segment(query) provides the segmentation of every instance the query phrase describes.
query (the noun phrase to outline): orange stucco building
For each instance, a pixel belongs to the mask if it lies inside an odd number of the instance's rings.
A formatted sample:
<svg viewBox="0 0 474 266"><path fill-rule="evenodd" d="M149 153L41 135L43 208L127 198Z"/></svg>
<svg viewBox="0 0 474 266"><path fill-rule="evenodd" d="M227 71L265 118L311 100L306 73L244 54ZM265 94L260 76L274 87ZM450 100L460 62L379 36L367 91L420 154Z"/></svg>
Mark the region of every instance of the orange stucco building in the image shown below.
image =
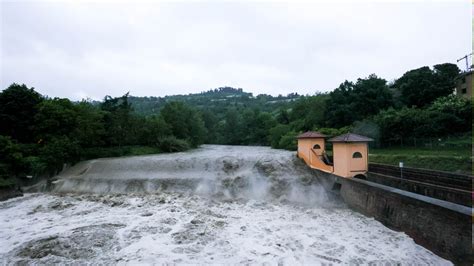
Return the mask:
<svg viewBox="0 0 474 266"><path fill-rule="evenodd" d="M368 142L373 140L369 138L355 134L347 133L348 134L341 135L328 140L333 143L333 156L334 174L340 176L348 178L357 176L358 175L362 175L366 176L368 168Z"/></svg>
<svg viewBox="0 0 474 266"><path fill-rule="evenodd" d="M333 143L333 163L330 162L325 153L325 138L326 136L318 132L305 132L297 137L298 139L298 150L297 154L299 158L303 159L307 165L314 169L316 169L343 177L348 178L354 177L358 175L362 175L366 176L368 168L368 142L373 140L369 138L355 134L349 133L328 140Z"/></svg>
<svg viewBox="0 0 474 266"><path fill-rule="evenodd" d="M309 131L302 134L297 137L298 141L298 150L297 154L299 158L303 159L306 163L306 164L312 168L318 169L327 172L332 173L334 168L330 165L325 157L325 138L326 136L318 132L313 132Z"/></svg>

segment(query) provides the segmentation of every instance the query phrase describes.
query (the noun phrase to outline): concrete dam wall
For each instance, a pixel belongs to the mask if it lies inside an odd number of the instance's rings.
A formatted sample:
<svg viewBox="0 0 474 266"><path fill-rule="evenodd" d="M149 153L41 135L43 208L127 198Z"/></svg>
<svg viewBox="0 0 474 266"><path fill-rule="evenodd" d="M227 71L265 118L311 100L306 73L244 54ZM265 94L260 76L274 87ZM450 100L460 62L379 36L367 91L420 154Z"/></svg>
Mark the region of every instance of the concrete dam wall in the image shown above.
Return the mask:
<svg viewBox="0 0 474 266"><path fill-rule="evenodd" d="M307 204L334 204L340 201L336 195L323 187L329 186L326 179L319 177L291 152L287 151L276 151L269 148L259 147L205 145L200 149L188 152L169 154L91 160L82 162L60 173L55 179L50 189L55 192L63 192L112 194L133 193L137 194L156 193L161 191L189 193L224 198L269 199L278 199L283 198L289 201Z"/></svg>
<svg viewBox="0 0 474 266"><path fill-rule="evenodd" d="M462 265L472 265L472 208L412 193L363 180L353 179L341 179L341 196L348 205L364 214L375 218L391 228L402 231L413 237L417 243L424 246L443 257Z"/></svg>

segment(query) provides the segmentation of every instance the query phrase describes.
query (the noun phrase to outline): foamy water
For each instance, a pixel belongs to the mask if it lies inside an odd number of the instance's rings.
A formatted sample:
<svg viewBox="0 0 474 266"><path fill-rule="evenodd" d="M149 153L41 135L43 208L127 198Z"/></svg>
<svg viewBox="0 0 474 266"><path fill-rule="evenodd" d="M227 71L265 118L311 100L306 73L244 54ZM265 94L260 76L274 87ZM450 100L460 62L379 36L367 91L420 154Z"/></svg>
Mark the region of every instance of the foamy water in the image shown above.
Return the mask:
<svg viewBox="0 0 474 266"><path fill-rule="evenodd" d="M21 262L45 264L58 263L110 263L125 264L146 263L211 264L264 263L292 265L299 264L330 263L336 264L377 262L381 263L450 264L419 245L403 233L392 231L376 221L345 208L312 208L277 202L247 201L217 201L210 198L172 193L166 193L161 195L68 195L29 194L22 198L16 198L0 204L0 260L7 264Z"/></svg>
<svg viewBox="0 0 474 266"><path fill-rule="evenodd" d="M189 264L211 264L264 263L289 265L330 263L335 264L364 264L368 263L387 264L451 264L415 243L406 234L388 229L379 222L348 209L338 196L330 191L323 176L310 170L291 152L261 147L215 146L210 145L190 152L114 159L102 159L83 162L61 173L50 192L34 193L0 203L0 261L6 264L24 263L45 264L59 263L147 264L156 263Z"/></svg>

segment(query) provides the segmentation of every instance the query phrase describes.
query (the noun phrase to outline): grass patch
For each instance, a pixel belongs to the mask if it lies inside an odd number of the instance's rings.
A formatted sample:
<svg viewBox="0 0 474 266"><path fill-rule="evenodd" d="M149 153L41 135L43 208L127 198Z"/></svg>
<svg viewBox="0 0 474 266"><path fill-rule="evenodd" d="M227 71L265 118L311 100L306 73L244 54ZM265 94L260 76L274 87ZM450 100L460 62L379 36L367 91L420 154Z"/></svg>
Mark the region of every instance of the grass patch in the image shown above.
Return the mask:
<svg viewBox="0 0 474 266"><path fill-rule="evenodd" d="M373 148L369 149L369 155L393 155L416 156L432 156L436 157L440 156L467 157L471 157L472 152L470 148L465 147L455 148L442 148L444 149L436 148L432 149L428 148L402 147L396 147L392 148L387 148L377 149Z"/></svg>
<svg viewBox="0 0 474 266"><path fill-rule="evenodd" d="M404 162L404 166L407 167L421 168L467 174L472 174L472 158L470 149L440 149L436 150L432 149L400 148L392 148L388 149L369 149L369 162L374 163L379 163L398 166L399 162Z"/></svg>

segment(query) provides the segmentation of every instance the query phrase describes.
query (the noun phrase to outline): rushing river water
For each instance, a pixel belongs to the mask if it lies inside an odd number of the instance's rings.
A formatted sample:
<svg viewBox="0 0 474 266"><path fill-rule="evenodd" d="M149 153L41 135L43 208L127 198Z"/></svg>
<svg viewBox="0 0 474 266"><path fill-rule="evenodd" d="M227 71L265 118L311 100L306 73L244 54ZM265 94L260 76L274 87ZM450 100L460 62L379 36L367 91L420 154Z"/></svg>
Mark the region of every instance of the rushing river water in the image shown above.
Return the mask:
<svg viewBox="0 0 474 266"><path fill-rule="evenodd" d="M419 245L405 234L388 229L380 223L348 209L337 197L324 190L322 181L296 159L294 153L261 147L204 146L196 151L175 154L94 160L81 163L61 173L51 192L32 193L0 203L0 260L6 264L23 263L49 264L54 263L102 263L106 264L165 263L191 264L280 263L284 265L326 263L338 264L357 263L375 263L450 264Z"/></svg>

